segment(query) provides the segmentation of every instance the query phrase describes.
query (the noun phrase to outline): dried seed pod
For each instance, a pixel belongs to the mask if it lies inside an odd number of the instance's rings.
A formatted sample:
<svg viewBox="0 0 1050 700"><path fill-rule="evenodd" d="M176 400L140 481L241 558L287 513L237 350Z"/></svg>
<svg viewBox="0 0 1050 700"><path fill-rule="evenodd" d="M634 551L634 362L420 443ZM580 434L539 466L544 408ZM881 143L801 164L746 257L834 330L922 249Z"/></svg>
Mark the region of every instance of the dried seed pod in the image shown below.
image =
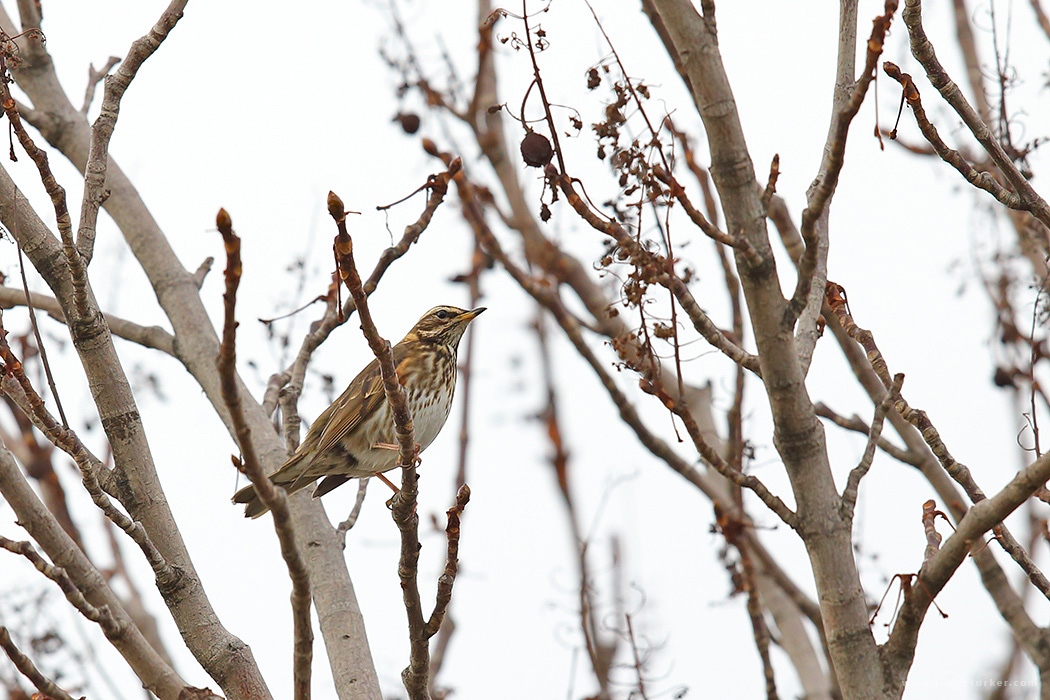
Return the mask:
<svg viewBox="0 0 1050 700"><path fill-rule="evenodd" d="M413 134L418 131L420 124L420 120L419 116L413 113L398 113L392 120L400 123L403 130L409 134Z"/></svg>
<svg viewBox="0 0 1050 700"><path fill-rule="evenodd" d="M527 165L531 167L542 167L551 161L554 152L549 140L543 135L533 131L529 131L521 142L520 148L523 158Z"/></svg>
<svg viewBox="0 0 1050 700"><path fill-rule="evenodd" d="M597 69L592 67L587 74L587 88L590 90L596 89L600 84L601 80Z"/></svg>

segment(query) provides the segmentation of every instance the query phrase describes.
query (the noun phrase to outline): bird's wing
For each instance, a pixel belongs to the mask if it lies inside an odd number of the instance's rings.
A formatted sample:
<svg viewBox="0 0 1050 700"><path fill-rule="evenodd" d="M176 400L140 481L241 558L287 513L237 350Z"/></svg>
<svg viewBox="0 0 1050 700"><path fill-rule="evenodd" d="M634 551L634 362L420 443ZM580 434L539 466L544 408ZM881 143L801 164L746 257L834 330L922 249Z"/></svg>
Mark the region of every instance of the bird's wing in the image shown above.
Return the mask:
<svg viewBox="0 0 1050 700"><path fill-rule="evenodd" d="M318 444L316 453L324 453L345 436L349 434L384 405L385 394L378 360L374 360L362 370L338 399L317 418L315 425L324 426ZM392 348L393 360L402 384L405 379L405 372L401 369L407 353L407 347L400 343Z"/></svg>

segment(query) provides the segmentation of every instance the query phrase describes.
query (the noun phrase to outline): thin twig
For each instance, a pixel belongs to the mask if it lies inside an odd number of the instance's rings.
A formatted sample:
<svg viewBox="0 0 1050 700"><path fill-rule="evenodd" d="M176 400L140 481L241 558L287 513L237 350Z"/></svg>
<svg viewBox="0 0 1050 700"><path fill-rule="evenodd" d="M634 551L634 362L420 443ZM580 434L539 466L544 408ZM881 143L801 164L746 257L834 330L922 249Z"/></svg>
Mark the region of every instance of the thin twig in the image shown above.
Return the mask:
<svg viewBox="0 0 1050 700"><path fill-rule="evenodd" d="M367 490L368 478L358 479L358 493L356 497L355 502L347 518L338 525L337 531L345 548L346 534L353 528L357 521L361 511Z"/></svg>
<svg viewBox="0 0 1050 700"><path fill-rule="evenodd" d="M943 161L955 168L967 182L985 191L1006 207L1017 210L1031 211L1030 206L1025 203L1020 196L1002 186L992 174L975 169L960 152L947 146L941 138L936 128L929 120L924 110L919 92L910 74L902 72L896 64L888 61L883 64L884 72L902 85L904 97L911 108L920 131Z"/></svg>
<svg viewBox="0 0 1050 700"><path fill-rule="evenodd" d="M904 378L904 374L896 374L893 383L882 402L876 406L865 450L858 465L850 472L846 486L843 491L841 510L844 518L852 520L861 481L871 466L887 412L899 397Z"/></svg>
<svg viewBox="0 0 1050 700"><path fill-rule="evenodd" d="M30 659L19 650L12 640L6 627L0 626L0 645L16 668L49 700L74 700L72 696L53 682L37 669Z"/></svg>
<svg viewBox="0 0 1050 700"><path fill-rule="evenodd" d="M644 700L650 700L645 688L644 677L644 663L641 657L640 653L634 633L632 619L630 614L625 614L626 628L628 640L632 651L633 663L636 679L636 685L638 696Z"/></svg>
<svg viewBox="0 0 1050 700"><path fill-rule="evenodd" d="M174 357L174 336L160 326L143 326L105 312L103 315L113 335L148 348L159 350ZM35 309L45 312L53 318L65 324L66 319L59 302L54 297L31 291L27 299L24 290L12 287L0 286L0 309L8 309L32 304Z"/></svg>
<svg viewBox="0 0 1050 700"><path fill-rule="evenodd" d="M868 88L876 76L878 59L883 50L885 38L898 5L898 0L886 0L883 14L875 19L871 35L867 43L867 52L865 65L860 77L857 81L850 99L837 116L835 136L830 146L826 169L813 193L812 199L802 214L800 232L805 245L805 250L799 262L796 287L786 311L783 323L785 327L792 327L806 306L817 265L818 242L816 226L836 188L843 165L847 139L850 125L862 105Z"/></svg>
<svg viewBox="0 0 1050 700"><path fill-rule="evenodd" d="M223 399L230 414L236 439L244 461L234 458L234 464L248 476L263 503L273 514L274 526L292 584L291 604L292 608L294 645L293 654L293 691L295 700L310 700L313 633L310 612L311 599L309 574L295 543L295 535L286 498L266 476L258 459L244 412L236 378L236 322L235 317L236 297L242 272L240 238L233 232L231 219L225 209L220 209L216 218L217 227L223 238L227 259L225 274L226 290L223 296L225 313L221 349L217 359Z"/></svg>
<svg viewBox="0 0 1050 700"><path fill-rule="evenodd" d="M19 269L25 295L26 304L33 332L41 358L48 385L53 396L64 428L68 429L69 425L57 390L44 344L42 340L32 299L28 286L24 263L24 258L21 246L18 246Z"/></svg>
<svg viewBox="0 0 1050 700"><path fill-rule="evenodd" d="M752 245L742 237L730 235L722 231L708 221L706 217L692 204L681 184L662 166L657 164L652 167L652 172L655 177L668 186L671 196L679 202L690 219L703 233L712 239L731 247L738 249L753 259L755 254Z"/></svg>
<svg viewBox="0 0 1050 700"><path fill-rule="evenodd" d="M856 415L848 418L838 413L823 403L817 403L815 407L817 415L828 420L845 429L867 435L871 434L871 427ZM903 463L920 469L924 463L923 457L894 444L880 434L877 443L878 447L893 458Z"/></svg>
<svg viewBox="0 0 1050 700"><path fill-rule="evenodd" d="M1023 208L1041 221L1045 226L1050 226L1050 205L1038 195L1027 179L1018 169L980 116L969 103L958 86L950 78L938 59L934 47L927 37L922 24L922 11L921 0L906 0L902 18L908 30L912 54L924 68L929 79L945 100L959 115L975 138L989 155L1019 197Z"/></svg>
<svg viewBox="0 0 1050 700"><path fill-rule="evenodd" d="M410 663L402 672L402 680L411 700L428 700L428 688L430 660L428 642L437 627L428 635L428 624L424 621L418 585L418 561L420 548L416 504L418 494L417 455L412 418L404 389L399 380L393 361L390 342L379 335L368 307L367 297L353 257L352 241L347 229L345 207L335 192L328 192L328 209L338 228L334 246L339 276L349 291L356 306L363 333L380 366L386 400L394 418L398 449L398 465L402 470L402 487L393 499L392 513L401 535L401 557L398 571L409 625ZM457 159L446 172L431 178L431 192L424 216L427 222L443 199L450 179L460 170L461 164Z"/></svg>
<svg viewBox="0 0 1050 700"><path fill-rule="evenodd" d="M750 547L744 546L746 529L745 524L733 516L716 501L714 505L717 523L728 544L736 548L739 554L743 588L747 596L747 609L757 650L762 661L766 688L767 700L780 700L776 688L775 676L769 652L771 635L763 614L764 606L760 598L756 582L756 568L751 558Z"/></svg>
<svg viewBox="0 0 1050 700"><path fill-rule="evenodd" d="M681 419L694 445L704 461L724 477L737 486L751 490L776 514L788 525L793 528L797 525L797 515L777 496L770 491L761 480L750 474L745 474L730 467L718 451L711 446L703 436L693 416L683 401L674 399L662 385L644 379L640 382L642 390L656 397L671 411Z"/></svg>
<svg viewBox="0 0 1050 700"><path fill-rule="evenodd" d="M612 667L619 645L617 636L604 641L599 635L595 602L588 553L588 539L581 529L576 503L569 476L570 458L564 443L555 389L551 353L542 306L538 305L536 318L532 325L538 340L541 369L546 396L546 404L538 415L552 449L549 459L562 502L566 509L571 545L576 556L579 606L579 624L586 652L599 687L599 696L609 695Z"/></svg>
<svg viewBox="0 0 1050 700"><path fill-rule="evenodd" d="M473 371L474 343L477 331L472 331L465 340L465 347L460 353L459 385L458 394L461 398L460 428L457 467L454 485L457 491L466 484L470 437L470 401ZM470 269L468 273L455 277L453 281L461 281L467 285L469 294L469 308L478 307L481 298L480 277L482 272L488 265L490 260L482 248L479 240L475 234ZM451 615L446 614L440 627L432 651L430 674L430 692L433 697L440 697L435 682L444 660L444 650L448 647L456 626Z"/></svg>
<svg viewBox="0 0 1050 700"><path fill-rule="evenodd" d="M470 498L470 488L465 484L458 489L455 503L447 512L447 523L446 528L447 548L445 569L438 581L435 607L426 625L426 633L429 638L437 633L450 603L455 579L458 572L458 557L460 534L460 520L464 509Z"/></svg>
<svg viewBox="0 0 1050 700"><path fill-rule="evenodd" d="M522 14L521 19L525 28L525 43L532 62L533 72L533 81L538 90L544 110L547 124L553 141L554 151L557 158L561 173L567 173L558 135L559 131L553 119L551 112L550 103L547 98L545 88L536 55L536 50L533 43L527 7L527 0L522 0Z"/></svg>
<svg viewBox="0 0 1050 700"><path fill-rule="evenodd" d="M88 77L88 81L86 86L84 100L80 112L86 116L94 99L96 88L99 82L105 79L114 66L120 63L121 59L115 56L111 56L100 70L96 70L93 64L89 64Z"/></svg>
<svg viewBox="0 0 1050 700"><path fill-rule="evenodd" d="M126 56L112 76L106 78L100 113L92 127L87 162L84 170L85 176L81 212L75 249L66 249L76 285L80 255L84 266L92 259L99 209L108 196L105 188L108 163L108 147L118 117L121 99L142 65L160 46L183 15L187 0L172 0L150 31L133 42ZM77 261L72 260L74 252L79 253Z"/></svg>
<svg viewBox="0 0 1050 700"><path fill-rule="evenodd" d="M25 557L42 574L57 585L71 605L87 619L99 625L107 636L111 638L121 634L123 629L106 606L100 608L89 603L83 594L64 570L47 562L28 541L16 541L0 536L0 548Z"/></svg>

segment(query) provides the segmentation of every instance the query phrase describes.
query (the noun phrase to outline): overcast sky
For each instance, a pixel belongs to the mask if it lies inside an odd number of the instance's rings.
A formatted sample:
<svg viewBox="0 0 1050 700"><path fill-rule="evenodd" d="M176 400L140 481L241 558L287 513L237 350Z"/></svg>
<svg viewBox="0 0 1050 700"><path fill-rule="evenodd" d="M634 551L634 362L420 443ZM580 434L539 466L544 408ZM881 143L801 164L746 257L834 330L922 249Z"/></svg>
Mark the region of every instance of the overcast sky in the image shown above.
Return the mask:
<svg viewBox="0 0 1050 700"><path fill-rule="evenodd" d="M324 291L329 280L331 226L324 199L330 189L361 214L352 221L357 261L364 270L423 208L419 196L383 214L374 210L418 188L437 165L390 118L419 104L394 97L400 78L380 59L379 47L398 53L385 3L304 3L195 3L125 96L110 152L130 176L188 269L223 251L213 221L219 206L227 208L244 243L244 280L239 302L241 374L257 392L288 354L253 318L276 316ZM846 167L833 204L829 277L847 288L855 320L873 332L893 372L906 372L905 394L912 405L927 411L951 450L989 494L1008 481L1020 464L1024 420L991 381L995 351L991 309L978 274L998 245L1011 246L1011 232L952 170L873 139L875 95L870 93L851 131ZM497 270L482 279L488 312L471 327L475 337L469 484L474 494L464 519L460 574L451 611L458 626L442 677L463 698L581 697L593 690L576 630L574 552L546 458L549 448L535 416L544 400L531 321L535 310ZM609 541L616 534L624 547L625 606L652 651L650 697L689 688L689 697L760 697L764 685L742 597L729 599L710 502L642 450L611 410L586 366L559 337L554 344L560 407L600 598L611 612ZM269 520L247 521L228 500L239 483L228 461L234 445L190 378L174 360L118 342L118 348L140 387L139 401L165 491L214 605L226 627L250 644L276 698L291 695L289 583ZM759 179L780 153L780 191L797 217L819 163L830 109L837 17L829 3L723 2L718 17L721 47ZM967 564L937 599L949 619L928 615L906 697L982 697L970 684L993 678L1007 649L1008 630ZM397 571L398 535L376 483L345 550L385 693L397 696L408 647ZM925 543L918 515L931 491L911 469L879 455L861 490L857 521L858 561L869 597L880 597L891 575L918 570ZM467 269L472 241L450 198L412 252L393 266L371 301L382 332L396 341L434 303L467 304L466 288L447 281ZM157 19L162 2L45 2L45 33L63 85L79 101L89 65L119 55ZM550 101L573 106L588 123L597 119L607 91L586 92L586 71L609 53L582 2L557 0L541 18L551 48L540 57ZM650 83L654 112L672 112L679 127L702 134L695 110L636 1L597 3L599 15L630 73ZM441 79L446 49L462 79L473 78L476 22L468 3L411 3L399 5L425 71ZM103 308L141 323L167 325L146 282L110 221L103 215L91 278ZM1014 99L1027 139L1045 131L1045 45L1018 6L1010 43L1022 83ZM341 389L371 357L355 323L347 323L317 354L300 408L311 419L329 403L320 373ZM872 413L830 336L819 342L808 383L811 395L847 415ZM423 525L449 506L460 425L458 403L443 434L423 456L420 507ZM766 401L754 382L746 404L748 433L756 448L755 473L790 503L790 489L774 450ZM63 329L50 319L43 326L60 359L55 368L72 423L83 426L95 415L73 356L59 351ZM731 402L729 364L700 342L686 349L688 380L712 383L719 421ZM728 305L706 240L680 251L700 271L694 292L717 322L728 323ZM812 585L803 545L760 508L753 509L764 539L808 590ZM600 238L557 204L549 232L588 263L600 252ZM930 113L949 136L957 129L907 53L899 16L884 55L915 75ZM586 131L565 144L573 174L590 174L592 200L612 190ZM488 173L461 132L426 115L421 130L485 178ZM504 99L517 109L530 71L526 54L498 45ZM216 688L184 649L157 596L149 599L187 681ZM950 69L963 81L950 42L950 9L928 2L925 25ZM862 453L864 440L828 427L828 440L840 484ZM2 590L35 591L43 586L30 568L10 555L0 558ZM443 536L426 531L421 569L427 607L443 556ZM48 206L29 159L5 164L48 220ZM891 124L900 88L883 78L878 86L879 124ZM315 650L315 698L335 698L319 636ZM331 518L345 518L356 493L351 484L324 498ZM294 348L320 309L312 308L275 327L290 334ZM74 203L80 198L75 171L56 154L51 162ZM201 291L215 320L221 307L221 274L213 272ZM638 402L666 440L675 440L669 418L639 394ZM800 690L789 665L774 651L782 698ZM120 666L102 638L82 622L108 669ZM861 2L860 32L865 38L882 4ZM9 508L0 502L0 535L21 539ZM973 5L980 40L990 43L987 4ZM77 494L71 503L84 524L98 520L89 500ZM16 250L0 242L0 266L9 276L17 271ZM901 138L920 140L910 114L904 114ZM104 560L105 543L92 536L88 549ZM160 393L146 389L145 375L159 376ZM12 329L26 317L11 311L4 321ZM98 428L84 436L102 452ZM1038 152L1032 162L1037 174L1047 166ZM93 685L91 697L107 697L105 686ZM506 20L497 33L523 30ZM540 182L530 187L538 211ZM884 613L874 631L884 640ZM54 615L70 618L56 599ZM145 566L138 582L151 589ZM1045 619L1045 600L1033 617Z"/></svg>

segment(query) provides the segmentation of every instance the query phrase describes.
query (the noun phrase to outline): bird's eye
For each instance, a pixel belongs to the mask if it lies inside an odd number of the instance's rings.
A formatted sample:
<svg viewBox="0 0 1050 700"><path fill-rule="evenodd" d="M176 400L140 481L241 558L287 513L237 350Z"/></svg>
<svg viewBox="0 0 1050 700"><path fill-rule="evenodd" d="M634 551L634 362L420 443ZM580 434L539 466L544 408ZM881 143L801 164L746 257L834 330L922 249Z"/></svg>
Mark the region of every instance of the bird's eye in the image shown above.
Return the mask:
<svg viewBox="0 0 1050 700"><path fill-rule="evenodd" d="M443 320L448 318L449 314L447 310L441 309L435 312L436 317Z"/></svg>

